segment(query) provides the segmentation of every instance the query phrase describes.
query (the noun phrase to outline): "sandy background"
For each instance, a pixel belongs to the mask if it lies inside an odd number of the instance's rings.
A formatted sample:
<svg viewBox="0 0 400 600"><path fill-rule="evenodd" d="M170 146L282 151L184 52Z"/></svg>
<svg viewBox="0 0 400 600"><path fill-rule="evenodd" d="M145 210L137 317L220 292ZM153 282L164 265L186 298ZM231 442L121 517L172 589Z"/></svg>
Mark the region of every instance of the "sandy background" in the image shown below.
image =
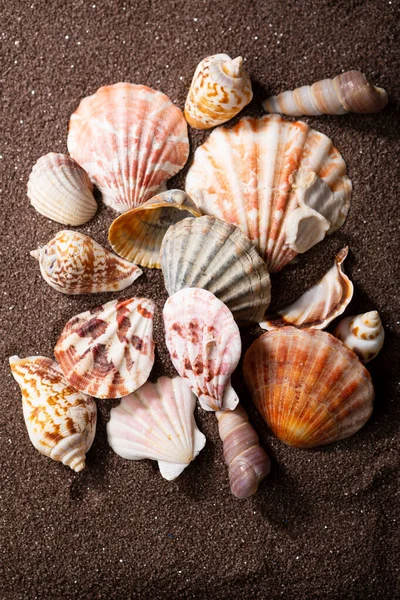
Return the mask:
<svg viewBox="0 0 400 600"><path fill-rule="evenodd" d="M393 598L400 595L398 530L399 404L399 123L398 119L399 77L398 31L399 3L395 1L180 2L38 1L0 3L2 119L0 140L1 256L1 471L0 504L1 546L0 596L2 600L168 598L321 599ZM348 314L378 308L386 329L385 349L370 366L376 391L375 410L368 424L355 437L323 449L305 452L286 447L272 436L252 406L238 370L233 382L272 461L272 471L253 498L241 502L231 496L215 416L197 410L197 422L209 441L204 451L179 479L169 484L160 477L156 463L124 461L107 446L105 428L112 402L99 402L98 433L87 458L88 469L79 475L39 454L31 445L23 421L19 390L8 369L8 355L50 355L64 323L73 315L112 299L112 295L69 297L57 293L44 282L29 251L47 242L63 227L35 213L26 196L27 177L37 158L50 151L66 152L67 124L80 99L106 84L125 80L161 89L182 109L194 70L201 58L219 52L244 56L256 97L243 114L261 115L260 100L269 93L278 92L356 67L389 91L390 104L381 115L308 118L306 122L331 137L345 159L354 189L349 217L340 231L301 257L300 261L272 278L274 306L293 300L329 268L337 251L347 243L351 249L345 267L357 290ZM157 357L152 377L174 374L163 340L161 310L166 297L161 272L149 271L120 296L141 295L152 297L158 305L155 333ZM104 244L114 213L102 205L93 221L78 229ZM210 134L190 131L192 152ZM171 182L171 187L183 186L186 169ZM256 327L244 337L244 348L259 332Z"/></svg>

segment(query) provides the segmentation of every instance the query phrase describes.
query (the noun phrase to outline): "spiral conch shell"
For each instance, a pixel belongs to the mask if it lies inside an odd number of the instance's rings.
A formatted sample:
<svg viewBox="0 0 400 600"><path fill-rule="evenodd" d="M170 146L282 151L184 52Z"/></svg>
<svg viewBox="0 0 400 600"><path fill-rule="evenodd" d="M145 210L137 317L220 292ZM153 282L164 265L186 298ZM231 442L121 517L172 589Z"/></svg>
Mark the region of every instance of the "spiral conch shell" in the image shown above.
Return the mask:
<svg viewBox="0 0 400 600"><path fill-rule="evenodd" d="M197 67L193 78L185 105L184 115L190 126L199 129L207 129L226 122L240 112L253 98L250 78L243 68L243 60L241 56L232 60L227 54L217 54L203 59Z"/></svg>
<svg viewBox="0 0 400 600"><path fill-rule="evenodd" d="M64 377L60 368L56 362L48 358L40 356L34 356L21 359L17 356L12 356L9 360L12 373L21 390L24 417L30 439L34 447L40 452L56 461L61 462L77 472L85 468L85 456L92 444L96 430L97 408L93 399L75 390Z"/></svg>
<svg viewBox="0 0 400 600"><path fill-rule="evenodd" d="M263 106L266 111L272 113L280 113L292 116L329 114L338 115L350 112L357 113L375 113L380 111L388 104L388 96L385 90L369 83L364 74L356 70L352 70L341 74L333 79L325 79L317 82L310 86L304 86L291 91L287 91L264 101Z"/></svg>
<svg viewBox="0 0 400 600"><path fill-rule="evenodd" d="M318 283L309 289L292 304L284 309L279 310L277 315L267 317L258 324L264 329L271 330L290 325L303 329L312 328L323 329L333 320L343 313L353 297L354 288L352 283L342 270L342 265L348 253L348 247L344 247L336 256L334 264Z"/></svg>
<svg viewBox="0 0 400 600"><path fill-rule="evenodd" d="M103 305L80 314L69 320L63 329L54 350L54 354L67 380L76 389L99 398L110 399L128 395L146 382L154 362L153 321L154 301L144 298L133 298L126 300L113 300Z"/></svg>
<svg viewBox="0 0 400 600"><path fill-rule="evenodd" d="M191 389L198 398L203 409L211 411L231 409L235 408L238 402L238 398L230 383L230 377L239 362L241 351L241 340L239 330L229 309L209 291L197 288L186 288L177 292L168 299L163 309L166 343L174 366L182 378L187 379Z"/></svg>
<svg viewBox="0 0 400 600"><path fill-rule="evenodd" d="M277 438L289 445L301 448L310 448L323 445L349 437L359 430L371 416L374 391L370 375L355 354L329 333L315 329L301 330L291 327L286 327L265 333L250 346L244 358L243 369L245 380L257 408Z"/></svg>
<svg viewBox="0 0 400 600"><path fill-rule="evenodd" d="M65 230L60 232L44 246L29 253L39 261L41 273L44 279L48 284L59 292L70 295L117 291L124 289L129 286L142 274L142 270L135 265L114 255L89 237L76 231Z"/></svg>
<svg viewBox="0 0 400 600"><path fill-rule="evenodd" d="M93 187L88 175L82 167L72 157L59 153L49 153L40 158L33 167L28 180L28 196L32 205L42 215L61 224L75 226L81 225L89 221L97 211L97 204L92 193Z"/></svg>
<svg viewBox="0 0 400 600"><path fill-rule="evenodd" d="M108 442L117 454L127 459L134 460L149 459L158 461L161 474L167 480L175 479L198 454L205 444L206 438L197 428L194 418L196 399L185 381L178 377L171 379L162 376L155 384L147 382L135 392L123 398L118 406L112 409L107 427Z"/></svg>
<svg viewBox="0 0 400 600"><path fill-rule="evenodd" d="M254 243L270 272L280 270L299 253L303 253L342 225L349 209L352 185L346 174L346 166L341 156L328 137L312 129L303 122L290 122L277 115L268 115L258 119L245 117L234 127L229 129L221 127L214 130L207 141L196 150L193 164L188 172L185 189L203 213L212 215L235 225Z"/></svg>
<svg viewBox="0 0 400 600"><path fill-rule="evenodd" d="M234 496L240 499L248 498L257 491L259 483L270 472L270 461L263 448L259 445L257 433L249 422L247 413L239 403L233 411L217 411L216 416L218 420L219 433L223 443L224 458L229 470L229 478L231 490Z"/></svg>
<svg viewBox="0 0 400 600"><path fill-rule="evenodd" d="M157 193L162 184L182 169L188 157L189 145L186 123L182 113L165 94L145 86L126 83L118 83L113 85L102 87L93 95L83 99L70 121L68 139L68 149L71 155L87 172L92 180L102 192L104 202L119 212L124 212L143 203Z"/></svg>
<svg viewBox="0 0 400 600"><path fill-rule="evenodd" d="M160 193L141 205L119 216L111 225L109 229L109 241L114 251L124 258L137 264L150 268L160 268L160 251L162 240L169 227L183 219L190 217L199 217L200 213L191 199L183 190L174 189Z"/></svg>
<svg viewBox="0 0 400 600"><path fill-rule="evenodd" d="M385 334L378 311L370 311L370 312L351 317L348 317L342 320L335 329L334 334L346 347L355 352L362 362L366 363L375 358L383 346Z"/></svg>

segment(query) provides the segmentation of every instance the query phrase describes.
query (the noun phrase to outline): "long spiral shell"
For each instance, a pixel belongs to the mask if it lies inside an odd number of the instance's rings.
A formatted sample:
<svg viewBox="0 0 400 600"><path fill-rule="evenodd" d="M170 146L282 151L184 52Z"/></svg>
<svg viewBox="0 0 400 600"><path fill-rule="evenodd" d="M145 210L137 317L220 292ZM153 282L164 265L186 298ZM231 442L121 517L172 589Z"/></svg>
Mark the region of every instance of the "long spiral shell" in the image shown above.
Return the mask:
<svg viewBox="0 0 400 600"><path fill-rule="evenodd" d="M229 470L229 478L231 490L234 496L240 499L248 498L256 492L260 481L270 472L270 460L263 448L259 445L257 433L249 422L247 413L240 404L233 411L217 411L216 416L218 420L219 433L223 443L224 458Z"/></svg>
<svg viewBox="0 0 400 600"><path fill-rule="evenodd" d="M272 113L279 113L292 116L329 114L339 115L350 112L357 113L375 113L380 111L388 104L388 96L386 91L369 83L364 74L356 70L352 70L339 75L333 79L325 79L317 82L310 86L303 86L291 91L287 91L264 101L263 106L266 111Z"/></svg>

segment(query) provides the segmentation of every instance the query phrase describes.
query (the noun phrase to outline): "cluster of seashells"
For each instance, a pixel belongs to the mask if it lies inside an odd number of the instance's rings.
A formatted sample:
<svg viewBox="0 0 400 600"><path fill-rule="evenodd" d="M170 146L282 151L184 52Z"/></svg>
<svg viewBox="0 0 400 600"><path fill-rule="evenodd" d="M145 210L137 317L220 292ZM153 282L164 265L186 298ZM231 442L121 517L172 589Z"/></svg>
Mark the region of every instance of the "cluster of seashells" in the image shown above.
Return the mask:
<svg viewBox="0 0 400 600"><path fill-rule="evenodd" d="M96 400L121 398L120 404L112 409L107 427L109 444L118 455L131 460L155 459L165 480L175 479L204 447L206 440L193 419L197 398L203 410L215 412L233 494L240 499L253 495L270 469L270 462L230 381L238 365L242 350L240 328L257 322L266 331L250 347L244 356L243 375L255 405L277 438L296 448L311 448L346 438L360 429L371 415L374 392L370 375L362 363L371 360L383 346L384 331L377 311L342 319L332 335L322 330L345 311L353 296L353 285L342 269L349 248L343 248L324 277L291 305L269 315L271 293L270 273L279 271L299 253L303 253L342 226L349 209L352 186L343 159L329 138L300 121L287 121L277 113L257 118L244 117L232 128L217 127L196 151L183 190L166 190L165 182L183 168L189 155L188 126L205 129L223 124L241 111L252 99L251 82L240 57L233 60L224 53L208 57L197 66L183 113L164 94L142 85L120 83L100 88L95 94L83 99L70 121L68 139L69 156L51 153L39 159L33 168L28 181L28 198L39 213L63 225L78 226L90 220L97 211L92 184L98 187L105 203L120 214L109 227L109 242L116 255L77 230L62 230L44 246L30 253L38 261L43 279L58 292L68 294L118 292L132 285L145 268L161 268L169 297L163 309L166 344L178 377L147 381L154 363L153 318L156 304L149 298L114 299L71 318L64 327L54 348L55 360L41 356L9 358L11 370L22 391L23 412L30 440L40 452L78 472L85 468L85 458L96 434ZM264 104L267 111L289 115L379 111L387 102L386 92L369 84L362 74L353 71L267 100Z"/></svg>

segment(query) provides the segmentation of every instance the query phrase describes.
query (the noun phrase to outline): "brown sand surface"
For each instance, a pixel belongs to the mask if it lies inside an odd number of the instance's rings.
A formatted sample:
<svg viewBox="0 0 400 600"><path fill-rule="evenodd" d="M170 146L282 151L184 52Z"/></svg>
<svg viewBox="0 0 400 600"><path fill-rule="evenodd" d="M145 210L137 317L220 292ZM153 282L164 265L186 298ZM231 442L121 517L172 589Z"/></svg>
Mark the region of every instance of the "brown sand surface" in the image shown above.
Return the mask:
<svg viewBox="0 0 400 600"><path fill-rule="evenodd" d="M14 1L0 4L1 63L0 186L2 228L1 242L1 485L0 489L1 543L0 596L2 600L211 598L320 600L400 597L399 572L399 354L399 112L398 0L210 2L206 1ZM22 415L20 392L8 368L8 356L51 355L57 337L69 317L114 298L108 294L72 297L57 293L44 282L29 251L44 244L63 227L37 214L26 197L26 180L35 161L49 151L66 152L67 122L81 99L103 85L126 80L165 91L182 109L194 69L202 57L219 52L244 56L256 96L244 114L261 115L260 100L269 93L282 91L357 67L389 92L390 104L380 115L305 118L312 126L331 137L345 159L354 187L350 212L343 228L273 278L273 305L293 300L329 268L337 251L347 243L351 249L345 268L355 285L355 295L347 314L378 308L386 329L386 345L378 358L369 365L376 391L375 409L369 422L358 434L345 441L310 452L288 448L273 437L252 406L239 369L233 382L272 461L272 471L253 498L240 502L231 495L214 415L198 410L195 416L208 441L204 451L175 482L169 483L161 478L156 463L126 461L113 453L106 441L106 425L113 402L99 401L98 431L83 473L77 474L39 454L29 441ZM157 355L151 379L174 373L163 339L161 312L166 296L161 272L148 271L119 297L146 295L158 302L155 332ZM107 245L107 228L116 214L102 205L94 219L79 230ZM192 152L210 133L190 131ZM244 348L260 333L256 326L244 338ZM171 187L183 186L186 169L171 182Z"/></svg>

